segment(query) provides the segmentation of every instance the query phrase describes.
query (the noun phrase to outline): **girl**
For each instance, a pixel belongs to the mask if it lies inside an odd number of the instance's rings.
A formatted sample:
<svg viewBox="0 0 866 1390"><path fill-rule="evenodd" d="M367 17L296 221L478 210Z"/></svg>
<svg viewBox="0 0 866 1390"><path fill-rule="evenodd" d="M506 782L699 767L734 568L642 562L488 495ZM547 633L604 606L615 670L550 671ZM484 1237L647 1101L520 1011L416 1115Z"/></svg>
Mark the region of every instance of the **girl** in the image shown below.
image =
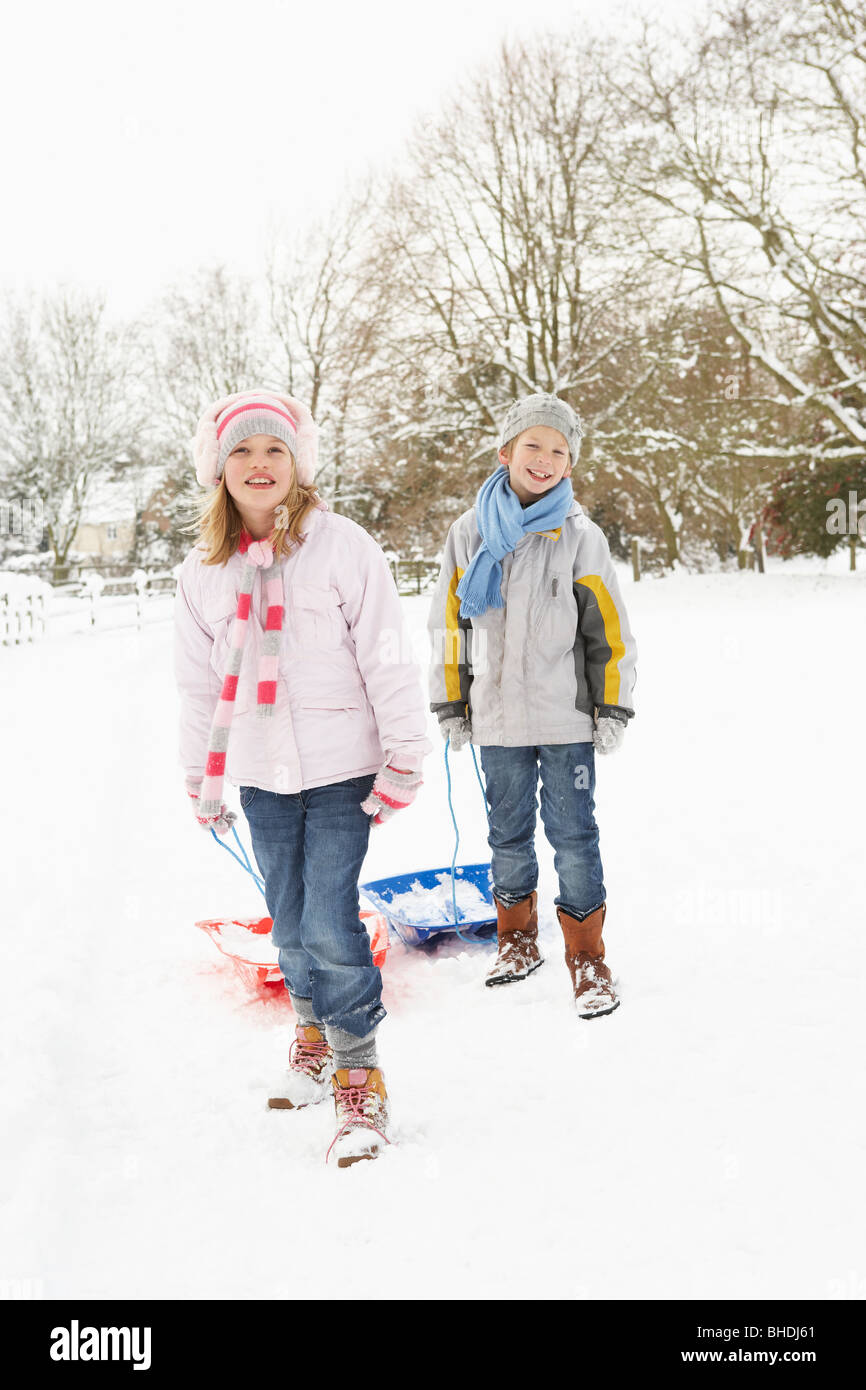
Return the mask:
<svg viewBox="0 0 866 1390"><path fill-rule="evenodd" d="M431 706L456 751L468 741L479 744L486 783L493 882L498 921L498 954L485 982L494 985L523 979L543 962L537 947L537 863L534 849L536 790L540 771L542 822L554 850L560 890L555 902L579 1016L590 1019L612 1012L619 1004L601 940L606 900L594 813L594 752L606 753L618 747L631 716L636 652L606 540L574 499L570 478L582 435L579 419L569 405L554 395L534 394L515 403L507 413L500 439L499 466L481 487L475 505L451 526L429 620L432 641Z"/></svg>
<svg viewBox="0 0 866 1390"><path fill-rule="evenodd" d="M180 758L198 824L225 835L235 817L222 800L224 777L237 786L265 887L280 964L297 1020L285 1095L270 1103L295 1110L320 1101L333 1088L338 1124L332 1149L341 1167L376 1156L388 1136L388 1101L374 1038L382 1017L381 981L359 913L358 880L371 828L415 799L423 758L429 750L419 673L409 661L382 659L381 634L403 632L400 603L383 551L361 527L327 509L314 488L317 430L308 410L292 397L256 390L227 395L204 411L193 444L198 482L211 490L197 519L201 539L182 564L176 600L175 671L181 698Z"/></svg>

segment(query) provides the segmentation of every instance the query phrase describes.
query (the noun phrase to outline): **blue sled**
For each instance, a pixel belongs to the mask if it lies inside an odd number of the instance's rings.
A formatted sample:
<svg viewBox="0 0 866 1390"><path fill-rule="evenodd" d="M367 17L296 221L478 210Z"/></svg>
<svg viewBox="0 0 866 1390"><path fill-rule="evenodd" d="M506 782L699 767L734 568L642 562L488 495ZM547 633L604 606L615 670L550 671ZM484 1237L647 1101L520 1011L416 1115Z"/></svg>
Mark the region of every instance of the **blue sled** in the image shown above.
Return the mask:
<svg viewBox="0 0 866 1390"><path fill-rule="evenodd" d="M414 884L420 884L423 888L434 889L439 887L438 876L451 874L451 866L388 877L359 885L359 892L385 917L403 943L410 946L421 945L433 936L445 932L454 932L454 923L430 924L413 922L404 915L398 916L391 907L393 898L411 891ZM466 915L458 908L458 923L461 933L483 938L496 923L497 915L493 897L489 862L456 866L454 878L472 882L485 899L485 908L475 908L474 914ZM451 907L446 897L446 911Z"/></svg>

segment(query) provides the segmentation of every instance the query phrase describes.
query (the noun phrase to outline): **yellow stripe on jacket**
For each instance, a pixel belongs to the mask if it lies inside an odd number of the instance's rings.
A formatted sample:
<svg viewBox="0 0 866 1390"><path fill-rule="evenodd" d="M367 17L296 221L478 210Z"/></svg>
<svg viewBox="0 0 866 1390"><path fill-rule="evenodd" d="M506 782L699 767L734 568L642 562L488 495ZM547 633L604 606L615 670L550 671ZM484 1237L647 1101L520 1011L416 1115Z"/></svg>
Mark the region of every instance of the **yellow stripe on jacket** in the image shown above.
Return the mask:
<svg viewBox="0 0 866 1390"><path fill-rule="evenodd" d="M588 575L580 577L576 582L588 588L595 596L603 623L605 639L611 653L604 670L604 703L614 705L619 704L620 682L619 663L625 653L625 646L622 637L618 612L609 592L600 576L596 575Z"/></svg>
<svg viewBox="0 0 866 1390"><path fill-rule="evenodd" d="M464 571L456 567L449 585L445 611L446 631L444 662L444 668L446 699L450 701L459 701L461 697L459 661L460 649L460 635L458 623L459 610L461 601L457 595L456 590Z"/></svg>

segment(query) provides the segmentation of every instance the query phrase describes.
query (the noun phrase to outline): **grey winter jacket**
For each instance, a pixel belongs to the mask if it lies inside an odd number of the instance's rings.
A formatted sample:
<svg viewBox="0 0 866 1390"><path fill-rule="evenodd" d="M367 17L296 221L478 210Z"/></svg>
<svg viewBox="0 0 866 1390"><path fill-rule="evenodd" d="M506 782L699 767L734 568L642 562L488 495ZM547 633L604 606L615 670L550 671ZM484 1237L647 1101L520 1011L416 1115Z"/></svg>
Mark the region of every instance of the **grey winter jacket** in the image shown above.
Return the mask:
<svg viewBox="0 0 866 1390"><path fill-rule="evenodd" d="M523 746L591 741L595 715L607 715L626 721L633 716L636 650L605 535L574 500L561 528L525 535L502 562L504 607L471 619L460 617L456 587L481 542L473 508L458 518L449 531L428 622L432 648L430 679L431 708L441 720L456 715L470 716L474 745Z"/></svg>

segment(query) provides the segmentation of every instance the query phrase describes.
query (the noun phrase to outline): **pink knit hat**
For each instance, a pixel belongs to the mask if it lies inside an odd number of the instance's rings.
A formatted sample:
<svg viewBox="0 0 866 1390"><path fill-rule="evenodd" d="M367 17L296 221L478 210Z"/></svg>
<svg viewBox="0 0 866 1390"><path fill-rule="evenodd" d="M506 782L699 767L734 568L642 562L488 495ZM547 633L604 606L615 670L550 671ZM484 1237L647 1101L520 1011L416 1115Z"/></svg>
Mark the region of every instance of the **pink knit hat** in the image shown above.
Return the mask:
<svg viewBox="0 0 866 1390"><path fill-rule="evenodd" d="M228 454L245 438L258 433L271 434L285 442L293 454L299 483L303 486L313 486L316 471L318 430L307 407L290 396L264 390L248 390L230 395L212 403L201 416L192 445L197 480L204 487L218 486Z"/></svg>

